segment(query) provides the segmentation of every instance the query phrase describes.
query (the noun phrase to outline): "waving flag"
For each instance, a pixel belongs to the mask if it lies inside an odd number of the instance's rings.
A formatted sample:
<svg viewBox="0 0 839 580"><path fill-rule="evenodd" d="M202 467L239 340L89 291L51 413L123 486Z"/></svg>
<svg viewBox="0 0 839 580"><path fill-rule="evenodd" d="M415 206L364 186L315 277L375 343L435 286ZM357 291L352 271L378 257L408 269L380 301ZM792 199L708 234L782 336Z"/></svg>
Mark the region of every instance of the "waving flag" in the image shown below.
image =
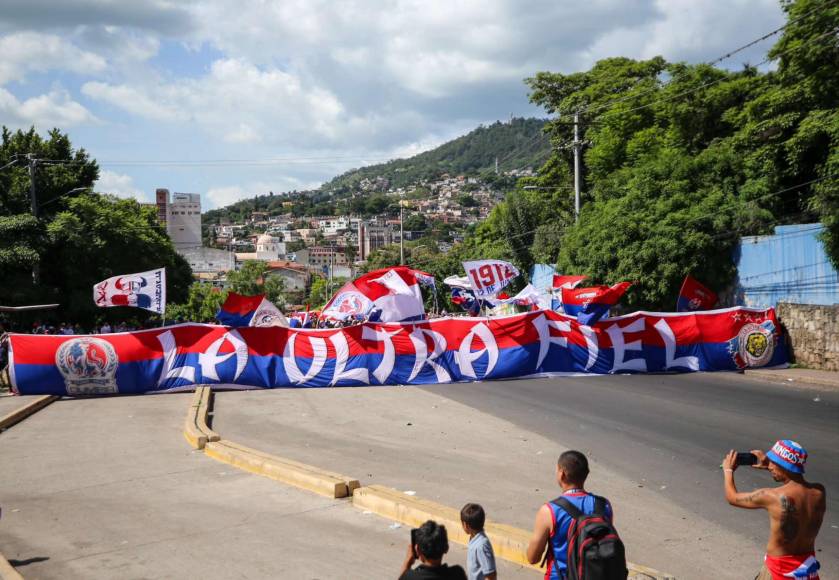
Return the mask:
<svg viewBox="0 0 839 580"><path fill-rule="evenodd" d="M553 289L561 289L563 288L574 289L588 277L586 276L560 275L553 275Z"/></svg>
<svg viewBox="0 0 839 580"><path fill-rule="evenodd" d="M608 286L594 286L594 287L572 288L561 288L562 306L565 313L571 316L577 316L582 310L584 306L604 291L608 289Z"/></svg>
<svg viewBox="0 0 839 580"><path fill-rule="evenodd" d="M452 303L457 305L464 309L471 316L477 316L480 312L483 302L476 299L470 290L459 287L453 287L451 290L451 299Z"/></svg>
<svg viewBox="0 0 839 580"><path fill-rule="evenodd" d="M258 326L256 327L277 326L288 327L289 323L287 319L277 308L274 304L267 300L263 294L252 296L241 295L231 291L215 317L225 326L237 327Z"/></svg>
<svg viewBox="0 0 839 580"><path fill-rule="evenodd" d="M96 305L100 307L129 306L145 309L160 314L164 314L166 303L166 283L165 268L160 268L155 270L112 277L100 282L93 286L93 298Z"/></svg>
<svg viewBox="0 0 839 580"><path fill-rule="evenodd" d="M588 277L586 276L558 275L553 275L550 308L552 310L559 310L562 306L563 302L562 295L563 289L574 289Z"/></svg>
<svg viewBox="0 0 839 580"><path fill-rule="evenodd" d="M595 323L605 316L611 307L617 304L620 299L626 291L632 284L629 282L622 282L609 287L603 287L590 298L585 299L577 315L578 322L583 325L589 326Z"/></svg>
<svg viewBox="0 0 839 580"><path fill-rule="evenodd" d="M711 310L717 301L717 294L713 292L689 275L686 275L677 300L676 312L687 312L701 310Z"/></svg>
<svg viewBox="0 0 839 580"><path fill-rule="evenodd" d="M504 292L499 294L497 299L490 299L490 302L497 304L514 304L520 306L538 306L542 293L531 284L527 284L519 293L512 297L507 296Z"/></svg>
<svg viewBox="0 0 839 580"><path fill-rule="evenodd" d="M463 265L470 283L471 288L476 298L484 298L496 295L510 283L512 279L519 275L518 269L511 263L499 260L480 260L476 261L464 261Z"/></svg>
<svg viewBox="0 0 839 580"><path fill-rule="evenodd" d="M425 319L425 312L419 283L429 284L434 278L428 274L402 266L370 272L343 286L327 304L322 311L323 316L343 321L350 316L375 316L376 321L387 322L396 322Z"/></svg>

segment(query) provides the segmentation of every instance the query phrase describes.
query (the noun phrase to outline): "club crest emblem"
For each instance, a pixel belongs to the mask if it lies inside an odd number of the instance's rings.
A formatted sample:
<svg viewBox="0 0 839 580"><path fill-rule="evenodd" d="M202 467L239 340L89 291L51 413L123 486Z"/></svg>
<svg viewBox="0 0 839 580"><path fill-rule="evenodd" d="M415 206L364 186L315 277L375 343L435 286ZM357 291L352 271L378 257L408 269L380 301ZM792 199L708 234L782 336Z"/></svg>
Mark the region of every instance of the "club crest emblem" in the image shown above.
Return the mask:
<svg viewBox="0 0 839 580"><path fill-rule="evenodd" d="M90 337L82 337L65 341L56 352L56 365L64 380L66 390L68 395L89 395L118 393L118 389L115 376L118 363L118 358L114 348L110 343L101 339Z"/></svg>
<svg viewBox="0 0 839 580"><path fill-rule="evenodd" d="M738 368L765 366L773 356L775 345L775 325L768 319L759 325L755 323L745 323L735 338L729 341L729 351Z"/></svg>
<svg viewBox="0 0 839 580"><path fill-rule="evenodd" d="M251 326L260 327L282 326L281 321L275 309L271 308L258 309L252 319Z"/></svg>

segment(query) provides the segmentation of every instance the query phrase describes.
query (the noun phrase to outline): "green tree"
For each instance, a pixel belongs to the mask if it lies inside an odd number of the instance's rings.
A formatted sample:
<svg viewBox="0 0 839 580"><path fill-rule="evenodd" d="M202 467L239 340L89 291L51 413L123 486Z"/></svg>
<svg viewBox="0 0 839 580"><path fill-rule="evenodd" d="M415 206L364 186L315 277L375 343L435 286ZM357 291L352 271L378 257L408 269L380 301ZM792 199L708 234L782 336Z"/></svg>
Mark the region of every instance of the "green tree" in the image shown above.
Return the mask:
<svg viewBox="0 0 839 580"><path fill-rule="evenodd" d="M185 260L176 253L166 233L158 223L155 211L135 202L92 193L91 188L98 176L98 167L83 149L74 149L68 137L55 128L42 138L35 130L11 132L3 127L0 148L0 192L0 274L5 282L0 288L0 303L24 304L54 302L61 304L57 315L89 326L98 317L141 319L150 316L136 309L97 309L92 301L91 288L97 282L111 276L163 267L167 268L167 296L173 302L185 299L192 274ZM35 193L38 218L30 214L30 182L27 156L37 160L35 171ZM39 284L33 284L32 272L36 266L39 273Z"/></svg>
<svg viewBox="0 0 839 580"><path fill-rule="evenodd" d="M62 309L69 319L88 323L104 313L94 305L91 298L91 287L97 282L111 276L165 267L167 275L167 300L173 303L184 301L193 278L188 263L175 250L164 228L158 223L155 209L143 206L133 199L121 199L107 195L87 193L67 201L65 209L56 214L47 227L49 251L41 259L41 278L43 287L52 289L54 299L62 304ZM127 316L125 309L111 309L111 316Z"/></svg>
<svg viewBox="0 0 839 580"><path fill-rule="evenodd" d="M227 278L230 290L243 295L251 295L264 294L269 301L282 308L286 301L284 281L280 278L272 275L266 275L265 263L257 260L249 260L244 263L239 271L228 272Z"/></svg>
<svg viewBox="0 0 839 580"><path fill-rule="evenodd" d="M731 72L705 65L670 64L658 57L643 62L614 57L597 62L591 70L567 75L542 72L527 80L533 101L558 117L549 126L556 145L568 139L570 114L581 110L581 127L588 146L584 152L583 208L578 224L568 219L568 212L547 220L514 197L495 209L490 230L495 235L516 235L517 229L525 243L506 245L519 265L556 255L558 268L565 272L587 274L596 282L635 281L629 302L641 307L671 308L683 276L690 272L723 291L733 278L732 250L740 235L770 233L773 225L821 220L827 227L824 243L833 261L839 263L839 195L835 184L839 168L839 69L832 64L839 59L839 6L821 7L816 0L783 1L782 5L792 21L769 55L778 62L777 72L760 73L754 66ZM535 181L569 183L570 151L557 148ZM532 241L525 232L535 219L537 223Z"/></svg>
<svg viewBox="0 0 839 580"><path fill-rule="evenodd" d="M315 310L320 309L328 301L330 297L328 294L328 281L322 277L315 277L311 285L308 297L306 298L306 302Z"/></svg>
<svg viewBox="0 0 839 580"><path fill-rule="evenodd" d="M196 282L189 287L188 295L186 301L180 304L173 304L167 308L167 318L171 320L180 319L184 321L207 322L213 322L217 313L227 297L229 291L218 288L206 283Z"/></svg>

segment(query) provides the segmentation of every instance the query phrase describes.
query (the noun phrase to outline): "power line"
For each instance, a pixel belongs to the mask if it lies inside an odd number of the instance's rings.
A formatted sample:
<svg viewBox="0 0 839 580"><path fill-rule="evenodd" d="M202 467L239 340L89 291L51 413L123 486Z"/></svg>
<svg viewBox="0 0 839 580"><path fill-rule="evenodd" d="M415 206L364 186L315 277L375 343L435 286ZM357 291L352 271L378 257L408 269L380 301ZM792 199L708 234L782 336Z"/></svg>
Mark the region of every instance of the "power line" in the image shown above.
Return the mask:
<svg viewBox="0 0 839 580"><path fill-rule="evenodd" d="M821 11L835 3L839 0L829 0L824 4L819 6L809 11L803 15L793 20L789 21L784 25L752 41L723 55L712 60L698 65L713 66L781 32L791 25L795 24L817 12ZM605 103L590 106L576 111L580 114L584 114L601 110L615 104L657 92L661 88L657 87L641 92L627 95L613 99ZM756 66L760 66L772 60L768 57ZM571 114L569 111L563 114Z"/></svg>
<svg viewBox="0 0 839 580"><path fill-rule="evenodd" d="M722 82L732 80L728 77L724 76L719 78L704 82L698 86L681 92L676 94L653 100L651 102L624 110L613 110L602 115L599 119L626 114L651 107L661 103L668 102L699 91ZM800 44L780 53L776 56L786 55L801 49L805 47L810 48L812 44L832 35L836 35L839 30L839 26L822 34L811 40L809 44ZM758 67L769 62L774 59L768 57L756 65Z"/></svg>

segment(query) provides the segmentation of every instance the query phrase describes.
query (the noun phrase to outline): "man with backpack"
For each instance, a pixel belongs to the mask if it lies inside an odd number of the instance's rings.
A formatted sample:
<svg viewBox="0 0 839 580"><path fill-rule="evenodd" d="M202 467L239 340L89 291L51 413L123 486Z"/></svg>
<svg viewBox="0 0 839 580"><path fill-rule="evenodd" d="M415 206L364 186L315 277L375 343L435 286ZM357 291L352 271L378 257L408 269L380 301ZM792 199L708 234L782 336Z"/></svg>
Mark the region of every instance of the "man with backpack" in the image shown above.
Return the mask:
<svg viewBox="0 0 839 580"><path fill-rule="evenodd" d="M562 495L542 506L537 513L533 534L527 550L527 558L531 564L547 564L545 580L625 580L628 574L623 543L612 525L612 507L608 500L585 491L584 487L589 471L588 460L582 452L570 450L560 454L556 469L556 480L562 490Z"/></svg>

